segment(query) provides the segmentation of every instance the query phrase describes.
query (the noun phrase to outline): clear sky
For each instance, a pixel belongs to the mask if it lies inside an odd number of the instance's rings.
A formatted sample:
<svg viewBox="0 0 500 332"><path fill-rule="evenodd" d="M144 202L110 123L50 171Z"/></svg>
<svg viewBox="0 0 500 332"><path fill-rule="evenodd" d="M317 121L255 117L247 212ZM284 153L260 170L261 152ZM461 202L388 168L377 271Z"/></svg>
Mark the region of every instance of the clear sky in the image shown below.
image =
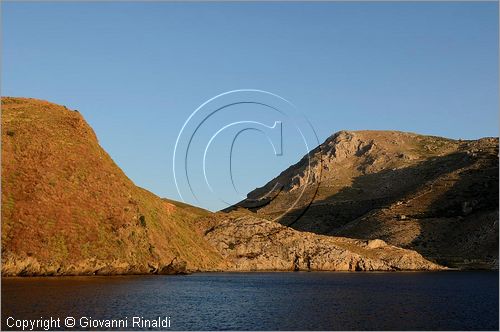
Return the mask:
<svg viewBox="0 0 500 332"><path fill-rule="evenodd" d="M2 95L40 98L78 109L95 130L101 144L135 183L161 196L179 199L172 174L172 156L177 135L189 115L206 100L225 91L248 88L270 91L288 99L308 118L321 142L340 129L389 129L468 139L498 135L498 2L472 3L457 2L415 3L234 3L2 3ZM287 166L297 161L306 152L294 143L286 144L282 156L276 157L263 135L244 133L235 143L234 169L238 191L244 193L266 183ZM225 205L214 201L191 202L215 210ZM214 154L211 167L217 170L226 161Z"/></svg>

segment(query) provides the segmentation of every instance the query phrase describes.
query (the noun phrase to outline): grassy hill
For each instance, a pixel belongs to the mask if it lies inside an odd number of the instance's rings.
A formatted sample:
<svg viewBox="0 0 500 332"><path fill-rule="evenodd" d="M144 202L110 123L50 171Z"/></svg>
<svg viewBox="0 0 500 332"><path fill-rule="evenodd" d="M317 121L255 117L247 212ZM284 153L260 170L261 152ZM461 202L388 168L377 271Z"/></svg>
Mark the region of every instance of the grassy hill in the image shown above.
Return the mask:
<svg viewBox="0 0 500 332"><path fill-rule="evenodd" d="M196 219L209 212L169 200L163 200L148 191L138 187L129 179L100 146L94 132L78 112L42 100L2 97L2 271L3 275L16 274L39 275L65 274L167 273L182 272L186 268L190 270L211 269L219 264L221 257L203 238L196 229Z"/></svg>

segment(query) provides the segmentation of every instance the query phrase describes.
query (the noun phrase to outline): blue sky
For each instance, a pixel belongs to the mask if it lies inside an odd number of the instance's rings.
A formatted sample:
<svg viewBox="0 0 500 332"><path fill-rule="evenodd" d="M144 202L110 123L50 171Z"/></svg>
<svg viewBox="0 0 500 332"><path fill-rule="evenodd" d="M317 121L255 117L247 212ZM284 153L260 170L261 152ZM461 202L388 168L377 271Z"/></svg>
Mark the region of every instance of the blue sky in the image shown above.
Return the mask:
<svg viewBox="0 0 500 332"><path fill-rule="evenodd" d="M321 142L334 132L343 129L390 129L467 139L498 135L498 4L494 2L474 3L455 2L413 3L214 3L4 3L2 7L2 95L34 97L62 104L80 111L95 130L101 144L135 183L161 196L179 199L172 174L172 156L177 135L188 117L201 104L212 97L229 90L249 88L273 92L292 102L309 120ZM306 152L293 135L283 129L287 136L283 156L275 156L264 135L246 132L236 141L233 167L238 191L244 193L267 182L287 166L297 161ZM211 154L215 184L228 174L216 174L228 162L219 156L220 150ZM212 209L221 208L225 205L215 200L201 202L187 201ZM247 117L261 111L251 108L239 109Z"/></svg>

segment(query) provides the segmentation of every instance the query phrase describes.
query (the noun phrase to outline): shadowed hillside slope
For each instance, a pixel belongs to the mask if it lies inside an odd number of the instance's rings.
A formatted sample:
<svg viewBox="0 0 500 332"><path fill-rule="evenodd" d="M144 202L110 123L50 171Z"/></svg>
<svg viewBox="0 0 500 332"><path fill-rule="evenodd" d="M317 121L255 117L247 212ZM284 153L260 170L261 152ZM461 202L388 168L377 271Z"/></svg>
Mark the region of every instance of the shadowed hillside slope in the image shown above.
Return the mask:
<svg viewBox="0 0 500 332"><path fill-rule="evenodd" d="M310 153L310 164L307 156L264 186L248 194L249 199L228 210L250 211L260 217L277 220L281 223L299 230L324 234L369 239L380 238L394 245L412 249L437 262L451 266L473 268L494 268L498 266L498 138L487 138L471 141L457 140L392 131L343 131L333 135ZM297 199L305 186L305 193L292 211L286 210ZM268 192L273 188L279 188L273 193Z"/></svg>
<svg viewBox="0 0 500 332"><path fill-rule="evenodd" d="M95 274L140 273L174 273L188 269L211 269L220 263L221 257L197 232L193 224L197 218L210 212L161 199L147 191L134 185L99 145L94 132L78 112L44 101L25 98L2 98L2 271L3 275L16 274Z"/></svg>

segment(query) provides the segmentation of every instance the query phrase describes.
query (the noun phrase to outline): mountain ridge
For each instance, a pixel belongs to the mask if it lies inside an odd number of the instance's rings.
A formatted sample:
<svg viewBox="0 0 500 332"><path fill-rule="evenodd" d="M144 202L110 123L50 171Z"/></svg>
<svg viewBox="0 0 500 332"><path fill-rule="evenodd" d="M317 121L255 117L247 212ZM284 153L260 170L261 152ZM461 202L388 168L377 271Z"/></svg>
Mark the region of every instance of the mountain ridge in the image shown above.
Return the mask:
<svg viewBox="0 0 500 332"><path fill-rule="evenodd" d="M260 217L279 222L301 231L308 231L320 234L370 239L380 238L391 244L418 251L431 260L456 267L475 267L496 268L498 264L498 138L487 137L476 140L459 140L395 131L341 131L333 134L296 164L291 166L265 185L250 192L247 199L225 210L248 210ZM306 192L297 208L287 211L292 202L296 201L302 192ZM448 243L445 232L453 234L458 244ZM271 193L272 199L265 197L269 189L278 187L280 192ZM481 228L485 236L470 237L470 233L480 233Z"/></svg>

